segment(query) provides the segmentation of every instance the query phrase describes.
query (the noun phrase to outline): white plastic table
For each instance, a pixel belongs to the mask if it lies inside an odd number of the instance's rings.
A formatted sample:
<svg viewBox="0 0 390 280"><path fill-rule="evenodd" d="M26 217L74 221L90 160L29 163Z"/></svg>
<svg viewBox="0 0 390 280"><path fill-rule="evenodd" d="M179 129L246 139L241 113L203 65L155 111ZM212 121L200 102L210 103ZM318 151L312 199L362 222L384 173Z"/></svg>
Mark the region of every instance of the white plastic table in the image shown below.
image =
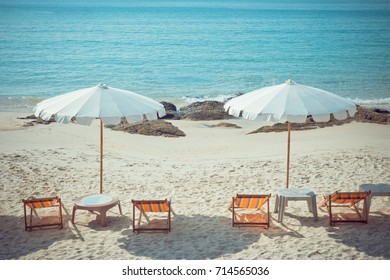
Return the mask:
<svg viewBox="0 0 390 280"><path fill-rule="evenodd" d="M315 193L311 190L307 188L283 188L278 191L276 195L276 199L274 213L278 212L278 222L282 223L283 219L286 205L288 201L307 201L309 212L313 213L312 214L316 222L318 219L317 209L316 202L316 197Z"/></svg>
<svg viewBox="0 0 390 280"><path fill-rule="evenodd" d="M100 213L100 222L101 226L107 226L106 216L106 212L110 209L117 205L118 205L121 216L122 214L121 206L119 199L106 194L94 194L92 195L88 195L77 198L74 204L72 215L72 223L74 223L75 213L77 209L92 211L96 211Z"/></svg>
<svg viewBox="0 0 390 280"><path fill-rule="evenodd" d="M388 184L363 184L359 186L359 191L364 192L372 191L368 197L367 202L367 207L368 213L369 213L371 202L372 197L375 196L389 196L389 206L390 204L390 185Z"/></svg>

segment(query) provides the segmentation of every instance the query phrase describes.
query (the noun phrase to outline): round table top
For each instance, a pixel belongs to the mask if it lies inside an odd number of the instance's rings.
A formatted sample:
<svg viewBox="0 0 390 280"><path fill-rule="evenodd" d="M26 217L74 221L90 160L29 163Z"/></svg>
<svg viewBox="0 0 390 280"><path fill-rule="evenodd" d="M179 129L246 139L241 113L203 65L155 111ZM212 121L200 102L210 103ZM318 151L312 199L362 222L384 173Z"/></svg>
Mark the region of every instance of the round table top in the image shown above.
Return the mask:
<svg viewBox="0 0 390 280"><path fill-rule="evenodd" d="M85 207L92 206L90 207L102 206L106 206L114 204L118 202L118 199L109 195L105 194L91 194L93 195L88 195L77 198L75 204L79 206Z"/></svg>
<svg viewBox="0 0 390 280"><path fill-rule="evenodd" d="M310 196L314 196L315 194L313 191L307 188L284 188L278 190L278 195L284 196L287 197L295 197Z"/></svg>

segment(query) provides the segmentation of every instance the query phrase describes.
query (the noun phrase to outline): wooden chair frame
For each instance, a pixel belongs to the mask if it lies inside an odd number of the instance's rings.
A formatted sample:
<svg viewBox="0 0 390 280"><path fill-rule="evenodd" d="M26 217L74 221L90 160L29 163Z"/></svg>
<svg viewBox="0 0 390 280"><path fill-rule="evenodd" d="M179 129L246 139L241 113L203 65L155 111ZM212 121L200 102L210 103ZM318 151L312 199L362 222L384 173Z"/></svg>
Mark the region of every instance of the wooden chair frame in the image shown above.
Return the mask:
<svg viewBox="0 0 390 280"><path fill-rule="evenodd" d="M171 214L175 215L171 207L171 201L166 199L164 200L132 200L133 208L133 232L139 233L141 231L162 231L171 232ZM167 226L163 227L159 226L155 227L150 226L150 219L146 213L167 213L166 222ZM141 226L142 215L144 216L147 222L148 226L145 227ZM138 219L136 219L136 209L138 209L139 213Z"/></svg>
<svg viewBox="0 0 390 280"><path fill-rule="evenodd" d="M324 200L319 204L319 208L326 207L328 211L329 217L329 222L330 226L334 226L338 223L368 223L368 214L367 199L371 192L336 192L327 196L323 196ZM349 218L345 215L349 213L335 213L335 211L331 211L335 208L341 208L350 209L355 212L358 218L356 219ZM359 209L358 204L363 201L362 211Z"/></svg>
<svg viewBox="0 0 390 280"><path fill-rule="evenodd" d="M52 197L48 197L40 198L30 197L27 199L22 199L23 204L24 208L24 212L25 230L28 231L32 231L33 228L49 227L54 226L58 226L61 230L63 227L62 204L61 200L57 195ZM37 217L38 215L36 209L43 208L48 208L50 207L58 207L58 215L59 221L55 223L50 223L34 225L32 223L33 211ZM30 208L29 223L27 223L27 212L26 207Z"/></svg>
<svg viewBox="0 0 390 280"><path fill-rule="evenodd" d="M271 194L267 195L251 194L237 194L236 197L232 197L232 201L230 205L229 209L232 213L232 227L238 226L236 227L247 226L262 226L268 229L270 224L270 219L269 202ZM238 219L244 215L249 215L244 213L239 213L242 209L245 213L246 208L247 209L255 210L253 211L256 212L250 215L260 215L260 222L246 221L242 221ZM239 205L238 202L239 199L245 199L245 205ZM266 207L266 213L264 213L263 208L264 204ZM256 199L252 201L251 199Z"/></svg>

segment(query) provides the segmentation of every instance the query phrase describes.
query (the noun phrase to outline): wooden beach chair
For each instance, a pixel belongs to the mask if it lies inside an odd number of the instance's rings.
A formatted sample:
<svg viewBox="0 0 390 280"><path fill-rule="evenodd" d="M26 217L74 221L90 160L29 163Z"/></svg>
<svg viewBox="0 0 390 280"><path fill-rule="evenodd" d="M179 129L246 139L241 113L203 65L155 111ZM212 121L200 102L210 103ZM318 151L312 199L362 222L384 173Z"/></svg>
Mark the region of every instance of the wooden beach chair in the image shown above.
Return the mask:
<svg viewBox="0 0 390 280"><path fill-rule="evenodd" d="M133 232L139 233L141 231L162 231L171 232L171 215L175 214L172 209L170 200L164 199L166 200L132 200L133 208ZM139 212L137 220L136 218L136 210ZM142 221L142 217L144 217L146 221Z"/></svg>
<svg viewBox="0 0 390 280"><path fill-rule="evenodd" d="M22 199L24 207L24 213L25 229L30 231L34 228L57 226L59 227L59 229L63 228L62 205L61 199L57 196L52 197L48 197L40 198L30 197L26 199ZM33 219L33 212L37 218L38 216L37 209L51 208L54 207L58 207L58 214L54 217L54 221L52 216L42 217L38 219ZM29 224L27 221L27 207L30 208L29 219ZM33 224L33 220L37 220L35 224Z"/></svg>
<svg viewBox="0 0 390 280"><path fill-rule="evenodd" d="M351 222L366 223L368 222L367 199L371 192L336 192L328 196L323 195L323 201L318 205L320 209L322 208L326 208L328 212L329 216L329 222L331 226L335 226L336 223L347 223ZM359 202L363 202L361 209L359 206Z"/></svg>
<svg viewBox="0 0 390 280"><path fill-rule="evenodd" d="M249 226L263 226L268 230L270 223L270 219L269 202L271 194L267 195L259 195L253 194L249 195L245 194L237 194L236 197L232 197L232 201L228 209L232 212L232 227Z"/></svg>

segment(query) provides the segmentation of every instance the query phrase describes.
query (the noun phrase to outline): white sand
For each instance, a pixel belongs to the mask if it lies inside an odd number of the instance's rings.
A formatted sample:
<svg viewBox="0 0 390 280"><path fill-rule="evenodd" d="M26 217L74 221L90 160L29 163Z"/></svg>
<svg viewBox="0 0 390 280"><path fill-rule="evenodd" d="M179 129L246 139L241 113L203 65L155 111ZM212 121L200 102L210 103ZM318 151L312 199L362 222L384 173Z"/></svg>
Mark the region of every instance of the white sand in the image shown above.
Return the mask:
<svg viewBox="0 0 390 280"><path fill-rule="evenodd" d="M227 209L232 195L236 193L271 193L271 212L274 208L276 190L285 186L287 133L245 135L260 125L255 123L241 120L229 121L242 125L244 129L220 128L208 128L204 124L215 124L220 122L171 121L188 135L182 138L170 138L134 135L104 129L104 192L120 198L124 215L120 216L116 207L108 211L108 227L101 227L95 214L80 210L76 214L76 224L71 223L72 207L76 197L99 192L99 134L98 121L90 126L54 124L20 128L27 121L16 120L16 116L26 116L22 113L0 113L0 259L278 259L390 259L390 205L387 198L374 197L368 224L343 224L336 227L329 227L327 214L319 210L319 221L315 222L308 210L305 202L290 202L282 224L277 222L277 214L272 213L271 227L267 230L262 228L231 228L231 214ZM308 187L317 193L318 202L322 193L329 194L335 191L355 191L363 183L390 183L390 125L352 123L341 126L305 131L292 131L290 185L297 187ZM159 199L170 198L177 216L173 218L171 233L142 233L137 235L132 232L132 210L131 199ZM31 195L40 196L59 195L65 204L64 229L44 229L25 232L21 199Z"/></svg>

